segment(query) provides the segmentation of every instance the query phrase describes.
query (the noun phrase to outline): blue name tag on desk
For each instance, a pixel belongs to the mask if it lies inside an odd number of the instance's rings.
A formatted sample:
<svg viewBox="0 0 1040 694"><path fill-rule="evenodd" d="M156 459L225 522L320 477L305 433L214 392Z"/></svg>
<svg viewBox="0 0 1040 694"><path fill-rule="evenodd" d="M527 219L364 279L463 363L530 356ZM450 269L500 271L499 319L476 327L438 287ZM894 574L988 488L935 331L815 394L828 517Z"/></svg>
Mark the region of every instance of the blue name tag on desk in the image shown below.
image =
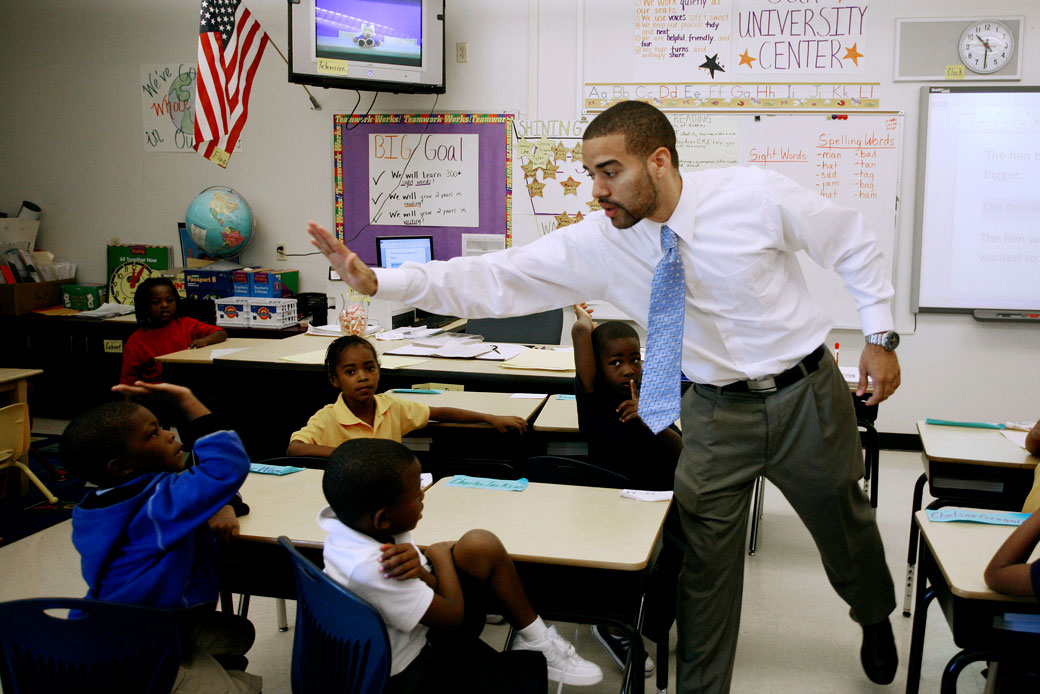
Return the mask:
<svg viewBox="0 0 1040 694"><path fill-rule="evenodd" d="M996 525L1019 526L1029 517L1029 513L980 511L976 510L956 508L926 510L928 520L935 522L967 522Z"/></svg>
<svg viewBox="0 0 1040 694"><path fill-rule="evenodd" d="M304 470L305 468L290 466L281 466L257 463L250 463L250 472L253 473L279 475L285 475Z"/></svg>
<svg viewBox="0 0 1040 694"><path fill-rule="evenodd" d="M517 480L503 480L490 478L474 477L463 475L455 475L447 484L447 486L472 488L481 489L490 489L519 492L527 488L529 481L525 478L521 478Z"/></svg>

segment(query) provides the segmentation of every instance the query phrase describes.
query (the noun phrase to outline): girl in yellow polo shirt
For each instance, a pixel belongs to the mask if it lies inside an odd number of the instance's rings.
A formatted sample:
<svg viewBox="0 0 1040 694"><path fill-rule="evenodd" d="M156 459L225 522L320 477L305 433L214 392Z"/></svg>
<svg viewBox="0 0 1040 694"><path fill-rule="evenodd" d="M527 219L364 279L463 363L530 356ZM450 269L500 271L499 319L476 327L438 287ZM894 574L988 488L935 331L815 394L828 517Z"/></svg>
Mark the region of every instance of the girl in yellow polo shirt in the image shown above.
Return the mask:
<svg viewBox="0 0 1040 694"><path fill-rule="evenodd" d="M311 417L305 427L292 433L286 455L328 457L337 446L352 438L383 438L400 442L403 436L426 425L429 420L464 423L488 423L502 433L515 429L522 433L526 430L526 420L513 416L498 416L456 408L433 407L395 397L387 393L377 394L380 372L376 350L366 339L356 336L344 336L335 340L327 350L325 364L330 383L340 390L340 395L333 404L325 406Z"/></svg>

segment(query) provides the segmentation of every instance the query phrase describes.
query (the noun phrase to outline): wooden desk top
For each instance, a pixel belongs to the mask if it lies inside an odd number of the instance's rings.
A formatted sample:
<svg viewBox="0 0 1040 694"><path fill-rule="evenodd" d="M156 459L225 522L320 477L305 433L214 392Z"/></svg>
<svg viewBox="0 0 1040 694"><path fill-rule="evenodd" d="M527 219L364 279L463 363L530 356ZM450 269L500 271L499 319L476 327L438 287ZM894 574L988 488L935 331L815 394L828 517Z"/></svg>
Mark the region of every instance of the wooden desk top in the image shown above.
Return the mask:
<svg viewBox="0 0 1040 694"><path fill-rule="evenodd" d="M1035 468L1040 460L1008 440L1001 434L1000 430L927 424L924 420L918 420L917 425L925 457L931 461L962 463L1000 467L1022 467L1030 469Z"/></svg>
<svg viewBox="0 0 1040 694"><path fill-rule="evenodd" d="M953 594L962 598L1012 602L1037 603L1036 597L1012 596L996 592L986 586L983 575L984 569L996 551L1012 532L1015 527L963 522L933 522L928 519L926 510L920 510L915 515L917 524ZM1030 562L1040 559L1040 546L1031 555ZM952 506L943 510L952 510Z"/></svg>
<svg viewBox="0 0 1040 694"><path fill-rule="evenodd" d="M574 433L579 431L579 425L575 398L571 396L563 398L557 394L549 397L534 423L533 427L534 431Z"/></svg>
<svg viewBox="0 0 1040 694"><path fill-rule="evenodd" d="M454 540L472 528L486 528L497 535L515 560L623 570L639 570L647 566L670 504L659 502L641 502L620 497L618 490L532 483L522 492L447 487L445 477L426 492L423 517L412 536L421 547L441 540ZM325 535L315 522L319 511L327 505L321 489L322 470L307 470L283 476L249 474L241 492L252 511L240 519L242 537L272 543L280 535L286 535L299 545L321 548Z"/></svg>
<svg viewBox="0 0 1040 694"><path fill-rule="evenodd" d="M194 364L209 364L213 362L212 354L214 350L231 349L251 349L263 344L280 341L278 339L262 338L237 338L231 337L223 342L196 349L187 349L157 357L156 360L163 363Z"/></svg>
<svg viewBox="0 0 1040 694"><path fill-rule="evenodd" d="M501 416L515 416L530 421L546 401L545 396L534 398L513 398L513 393L480 392L474 391L445 391L439 394L401 393L389 391L395 397L422 403L432 407L446 407L459 408ZM490 425L483 423L465 423L431 422L430 426L449 427L490 428Z"/></svg>
<svg viewBox="0 0 1040 694"><path fill-rule="evenodd" d="M0 384L14 382L32 377L44 373L42 369L20 368L0 368Z"/></svg>

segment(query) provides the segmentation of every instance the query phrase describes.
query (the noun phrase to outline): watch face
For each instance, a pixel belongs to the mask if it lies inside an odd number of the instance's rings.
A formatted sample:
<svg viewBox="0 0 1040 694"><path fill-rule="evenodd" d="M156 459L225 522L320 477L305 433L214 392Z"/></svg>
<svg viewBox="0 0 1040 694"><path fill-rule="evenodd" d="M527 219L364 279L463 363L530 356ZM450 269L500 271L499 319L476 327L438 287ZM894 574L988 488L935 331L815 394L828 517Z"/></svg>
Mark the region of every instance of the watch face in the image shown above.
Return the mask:
<svg viewBox="0 0 1040 694"><path fill-rule="evenodd" d="M958 46L959 56L964 65L971 71L982 74L997 72L1012 60L1015 48L1014 39L1010 30L1003 22L995 20L980 20L967 27L961 35Z"/></svg>
<svg viewBox="0 0 1040 694"><path fill-rule="evenodd" d="M123 304L132 304L137 287L146 279L156 273L147 265L143 263L126 262L116 267L109 279L109 293L110 301Z"/></svg>

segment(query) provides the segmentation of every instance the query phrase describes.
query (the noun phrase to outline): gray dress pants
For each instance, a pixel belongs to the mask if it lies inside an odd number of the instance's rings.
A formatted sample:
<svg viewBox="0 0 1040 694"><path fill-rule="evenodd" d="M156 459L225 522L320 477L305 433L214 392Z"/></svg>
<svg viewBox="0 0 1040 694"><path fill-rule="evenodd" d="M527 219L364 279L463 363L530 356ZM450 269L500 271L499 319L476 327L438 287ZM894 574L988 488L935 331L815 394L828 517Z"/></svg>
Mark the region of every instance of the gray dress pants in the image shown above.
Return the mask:
<svg viewBox="0 0 1040 694"><path fill-rule="evenodd" d="M839 595L850 605L852 618L863 625L883 621L896 606L893 584L872 509L858 482L865 470L850 392L833 359L825 355L816 371L781 390L765 394L730 393L697 384L688 389L682 400L683 450L676 473L675 490L687 546L678 585L677 688L682 694L724 694L730 687L740 619L746 534L753 483L759 475L767 478L782 491L814 538L829 580Z"/></svg>

